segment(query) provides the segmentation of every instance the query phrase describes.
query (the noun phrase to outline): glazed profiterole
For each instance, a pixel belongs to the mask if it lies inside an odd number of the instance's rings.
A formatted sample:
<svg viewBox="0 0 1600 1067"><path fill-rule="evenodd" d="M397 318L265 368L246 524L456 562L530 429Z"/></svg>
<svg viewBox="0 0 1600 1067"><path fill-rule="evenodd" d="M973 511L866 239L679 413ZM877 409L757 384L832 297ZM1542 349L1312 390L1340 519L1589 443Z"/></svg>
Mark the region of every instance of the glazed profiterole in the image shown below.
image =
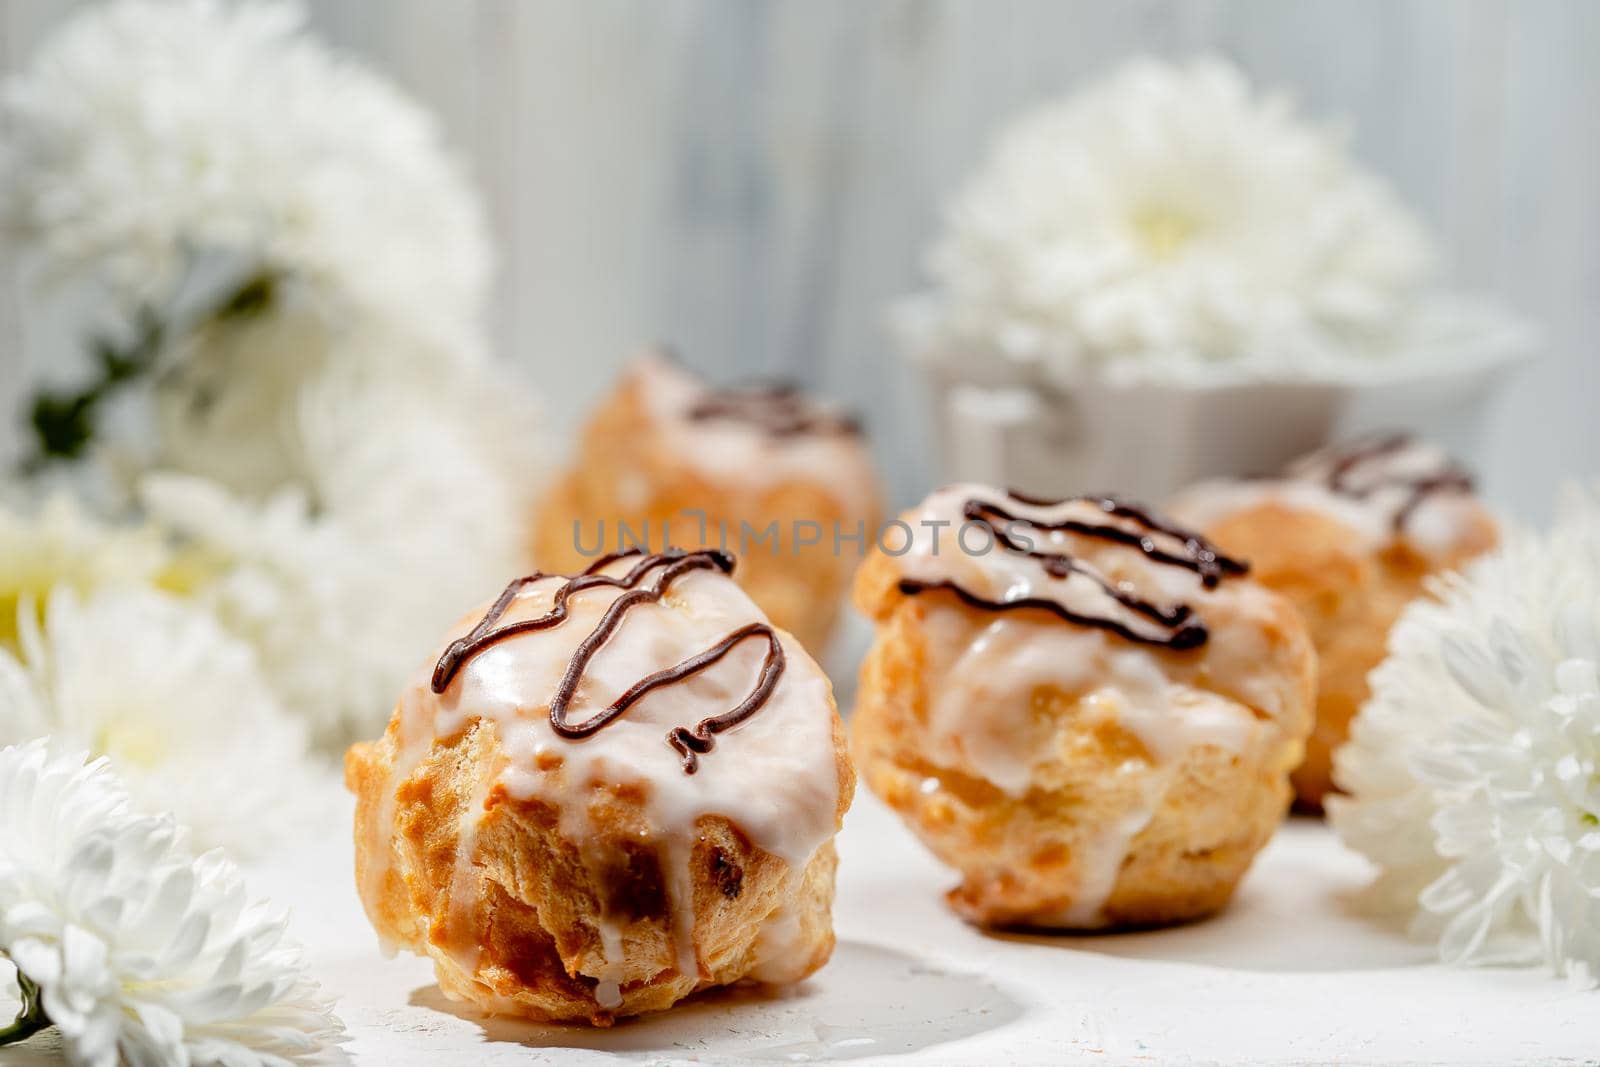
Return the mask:
<svg viewBox="0 0 1600 1067"><path fill-rule="evenodd" d="M537 574L512 582L494 602L462 621L406 691L381 739L353 747L346 758L346 778L356 797L357 883L369 916L384 942L431 956L443 992L489 1012L594 1024L667 1007L699 989L741 981L795 982L824 964L833 947L834 838L855 783L827 678L795 639L772 624L732 580L733 559L723 551L673 551L605 556L574 577Z"/></svg>
<svg viewBox="0 0 1600 1067"><path fill-rule="evenodd" d="M832 632L858 553L836 551L836 537L869 539L881 513L879 491L868 450L855 421L831 405L783 384L712 388L664 352L652 351L637 359L585 428L576 462L540 504L534 530L534 556L541 567L561 571L582 569L602 547L619 548L619 539L645 531L659 544L732 549L742 553L738 580L773 621L820 655Z"/></svg>
<svg viewBox="0 0 1600 1067"><path fill-rule="evenodd" d="M1292 600L1308 624L1318 654L1319 676L1316 722L1304 760L1292 776L1299 805L1317 811L1331 790L1333 753L1347 740L1350 721L1368 696L1367 675L1385 656L1389 629L1406 605L1423 593L1428 576L1458 567L1496 545L1498 524L1473 494L1472 476L1440 448L1396 434L1366 437L1307 455L1275 477L1205 482L1184 493L1172 505L1173 512L1231 551L1250 559L1256 579Z"/></svg>
<svg viewBox="0 0 1600 1067"><path fill-rule="evenodd" d="M981 924L1069 929L1159 924L1195 918L1219 909L1286 812L1289 771L1300 759L1314 695L1314 658L1303 625L1289 603L1247 578L1245 564L1141 507L1102 496L1045 501L976 484L940 489L905 516L905 544L892 531L856 577L856 603L877 622L877 637L863 667L853 729L854 755L867 782L962 879L947 899L962 916Z"/></svg>

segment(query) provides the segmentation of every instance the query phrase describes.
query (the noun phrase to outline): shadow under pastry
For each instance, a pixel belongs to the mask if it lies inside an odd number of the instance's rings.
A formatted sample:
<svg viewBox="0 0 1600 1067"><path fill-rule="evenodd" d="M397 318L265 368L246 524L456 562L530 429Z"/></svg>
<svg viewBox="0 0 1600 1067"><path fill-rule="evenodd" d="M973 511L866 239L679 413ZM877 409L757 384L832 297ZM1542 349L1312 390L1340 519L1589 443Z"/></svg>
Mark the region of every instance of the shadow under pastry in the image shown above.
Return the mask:
<svg viewBox="0 0 1600 1067"><path fill-rule="evenodd" d="M418 988L410 994L410 1005L443 1012L480 1026L485 1042L518 1044L533 1048L573 1048L604 1052L628 1059L653 1060L666 1055L713 1063L833 1061L921 1052L1005 1027L1023 1017L1024 1004L982 975L942 968L895 949L859 941L842 940L823 981L814 980L786 988L745 985L709 990L686 999L670 1011L622 1021L610 1029L540 1024L499 1017L484 1018L470 1008L447 999L435 984Z"/></svg>

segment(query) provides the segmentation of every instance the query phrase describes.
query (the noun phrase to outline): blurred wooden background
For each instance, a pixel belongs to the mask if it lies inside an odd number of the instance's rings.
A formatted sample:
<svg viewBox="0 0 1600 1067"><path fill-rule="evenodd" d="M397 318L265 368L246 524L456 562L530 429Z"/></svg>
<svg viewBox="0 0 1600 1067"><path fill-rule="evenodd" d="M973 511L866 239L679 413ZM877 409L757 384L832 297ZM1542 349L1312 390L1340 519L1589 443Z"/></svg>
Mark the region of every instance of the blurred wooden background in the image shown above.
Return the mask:
<svg viewBox="0 0 1600 1067"><path fill-rule="evenodd" d="M1178 57L1213 50L1233 58L1261 83L1289 86L1311 115L1349 119L1358 157L1388 176L1433 229L1457 284L1497 295L1541 327L1543 356L1503 396L1482 458L1491 495L1523 514L1543 516L1562 477L1600 475L1600 4L1579 0L1212 0L1108 3L1091 0L410 0L313 2L314 24L332 40L372 58L429 105L471 163L488 202L501 259L492 330L502 353L524 365L563 425L605 388L613 370L639 340L665 338L713 374L785 374L844 396L866 411L899 498L918 494L933 477L924 398L885 340L885 304L916 286L918 256L938 225L940 205L979 159L1006 117L1142 51ZM14 70L71 4L56 0L0 0L0 70ZM0 402L16 398L27 369L57 358L31 340L26 304L10 291L0 319Z"/></svg>

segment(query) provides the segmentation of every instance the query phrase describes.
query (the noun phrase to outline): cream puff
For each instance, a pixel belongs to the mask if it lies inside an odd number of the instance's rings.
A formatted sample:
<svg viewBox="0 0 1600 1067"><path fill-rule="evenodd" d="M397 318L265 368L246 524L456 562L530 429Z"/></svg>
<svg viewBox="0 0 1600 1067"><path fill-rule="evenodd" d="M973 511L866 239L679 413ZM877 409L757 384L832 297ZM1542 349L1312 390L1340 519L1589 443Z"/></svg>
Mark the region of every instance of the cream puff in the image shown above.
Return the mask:
<svg viewBox="0 0 1600 1067"><path fill-rule="evenodd" d="M823 966L833 947L834 838L855 785L828 679L795 638L773 626L732 579L733 559L719 550L608 555L572 578L537 574L512 582L496 600L460 623L404 693L382 738L352 747L346 758L346 782L356 795L357 889L383 942L430 956L444 994L492 1013L606 1025L616 1018L662 1009L701 989L742 981L793 983Z"/></svg>
<svg viewBox="0 0 1600 1067"><path fill-rule="evenodd" d="M579 570L603 549L626 547L635 538L647 546L720 547L741 555L739 581L773 621L818 655L826 647L854 567L881 514L880 495L869 452L855 422L833 407L784 385L713 389L663 353L651 352L636 360L615 391L589 421L574 465L552 488L537 511L532 543L537 564L553 571Z"/></svg>
<svg viewBox="0 0 1600 1067"><path fill-rule="evenodd" d="M875 642L864 664L852 727L854 756L866 781L962 879L947 899L967 919L984 925L1080 929L1171 923L1203 916L1224 906L1254 856L1281 822L1289 800L1288 773L1298 762L1311 720L1315 660L1305 629L1290 603L1246 577L1246 567L1198 537L1135 505L1097 496L1046 502L980 485L941 489L889 527L855 580L856 604L878 624Z"/></svg>
<svg viewBox="0 0 1600 1067"><path fill-rule="evenodd" d="M1399 434L1363 438L1305 456L1278 477L1206 482L1187 491L1171 504L1172 512L1233 553L1249 559L1255 579L1291 599L1306 621L1318 654L1319 678L1315 727L1293 781L1300 807L1318 811L1330 790L1333 752L1348 738L1349 723L1368 695L1367 675L1385 657L1388 631L1406 605L1423 593L1429 575L1458 567L1497 544L1497 522L1474 496L1472 476L1441 449Z"/></svg>

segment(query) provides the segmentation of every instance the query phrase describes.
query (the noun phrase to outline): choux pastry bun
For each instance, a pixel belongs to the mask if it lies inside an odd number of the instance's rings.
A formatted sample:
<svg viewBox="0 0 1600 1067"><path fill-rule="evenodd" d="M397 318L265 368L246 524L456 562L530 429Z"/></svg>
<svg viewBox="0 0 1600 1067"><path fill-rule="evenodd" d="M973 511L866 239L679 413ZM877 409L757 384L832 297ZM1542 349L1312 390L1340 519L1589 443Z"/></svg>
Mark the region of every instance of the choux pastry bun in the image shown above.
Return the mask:
<svg viewBox="0 0 1600 1067"><path fill-rule="evenodd" d="M540 567L561 572L581 570L601 551L628 547L643 537L646 549L668 544L734 550L742 559L738 581L776 624L795 635L815 655L824 652L860 551L839 551L841 537L858 546L870 540L881 515L880 492L867 446L853 420L831 406L783 385L712 389L663 352L650 352L639 358L587 424L573 468L557 481L538 508L533 535L534 558Z"/></svg>
<svg viewBox="0 0 1600 1067"><path fill-rule="evenodd" d="M1172 503L1173 513L1228 550L1250 560L1255 579L1291 599L1306 621L1318 654L1319 678L1315 726L1304 759L1292 777L1300 807L1318 811L1332 789L1332 756L1348 737L1349 723L1368 696L1367 675L1386 655L1388 631L1406 605L1423 593L1427 576L1458 567L1497 543L1497 523L1472 493L1472 477L1441 450L1398 434L1363 438L1303 457L1277 478L1208 481L1189 490Z"/></svg>
<svg viewBox="0 0 1600 1067"><path fill-rule="evenodd" d="M535 575L511 583L497 600L460 622L402 696L383 737L350 749L345 776L357 799L355 844L358 887L368 915L384 942L431 957L444 994L492 1013L605 1025L617 1018L666 1008L697 990L742 981L795 982L821 967L832 951L833 843L853 792L854 778L828 679L794 637L773 626L731 578L734 559L718 550L605 556L574 577Z"/></svg>
<svg viewBox="0 0 1600 1067"><path fill-rule="evenodd" d="M1254 856L1279 825L1289 802L1288 772L1298 763L1311 720L1315 659L1303 625L1290 603L1246 577L1245 565L1143 508L1099 496L1045 502L977 484L940 489L903 517L904 539L891 530L856 578L856 603L878 624L852 723L854 756L868 784L962 880L947 899L963 917L985 925L1080 929L1175 923L1223 908Z"/></svg>

